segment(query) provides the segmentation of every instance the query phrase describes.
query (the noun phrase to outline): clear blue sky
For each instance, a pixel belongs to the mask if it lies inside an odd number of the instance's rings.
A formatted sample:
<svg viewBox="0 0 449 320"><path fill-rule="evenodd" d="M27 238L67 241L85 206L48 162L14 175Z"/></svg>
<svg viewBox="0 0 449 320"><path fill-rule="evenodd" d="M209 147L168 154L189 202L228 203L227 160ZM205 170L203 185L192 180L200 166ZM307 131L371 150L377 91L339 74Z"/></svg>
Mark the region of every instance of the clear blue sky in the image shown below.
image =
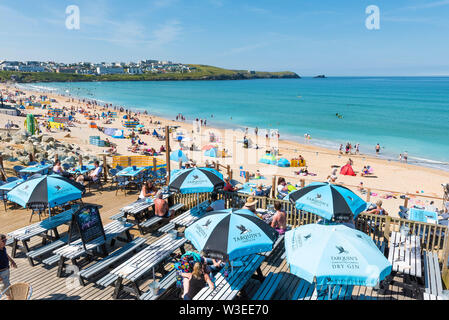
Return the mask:
<svg viewBox="0 0 449 320"><path fill-rule="evenodd" d="M273 71L290 70L304 76L321 74L333 76L356 75L449 75L449 0L339 0L287 0L283 1L253 0L150 0L146 1L100 0L49 0L43 1L19 0L0 0L0 59L17 60L51 60L61 62L89 61L94 62L136 61L142 59L157 59L188 63L200 63L229 68ZM377 5L380 9L380 30L368 30L365 26L365 8L369 5ZM65 27L66 7L73 4L80 7L80 30L69 30Z"/></svg>

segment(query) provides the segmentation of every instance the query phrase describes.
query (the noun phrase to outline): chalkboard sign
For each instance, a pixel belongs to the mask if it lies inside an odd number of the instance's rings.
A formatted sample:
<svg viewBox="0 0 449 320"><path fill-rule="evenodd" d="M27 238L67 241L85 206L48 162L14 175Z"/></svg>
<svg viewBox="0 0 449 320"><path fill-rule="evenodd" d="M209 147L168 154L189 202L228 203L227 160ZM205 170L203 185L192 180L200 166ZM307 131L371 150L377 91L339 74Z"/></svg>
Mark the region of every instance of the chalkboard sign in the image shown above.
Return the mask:
<svg viewBox="0 0 449 320"><path fill-rule="evenodd" d="M75 235L76 231L78 231L84 246L85 245L96 238L102 237L106 240L105 234L98 207L92 205L88 205L81 208L77 211L73 213L72 218L72 223L70 232L69 241L72 239L72 234ZM76 228L76 230L73 229Z"/></svg>

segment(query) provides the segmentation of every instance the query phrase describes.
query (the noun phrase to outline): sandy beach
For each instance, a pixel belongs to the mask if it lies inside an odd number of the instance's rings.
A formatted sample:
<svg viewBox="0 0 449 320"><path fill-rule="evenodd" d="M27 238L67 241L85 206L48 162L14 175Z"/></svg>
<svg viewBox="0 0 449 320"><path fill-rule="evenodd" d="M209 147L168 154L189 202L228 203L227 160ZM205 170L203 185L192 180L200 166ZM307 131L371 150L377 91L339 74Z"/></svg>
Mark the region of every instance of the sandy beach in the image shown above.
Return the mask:
<svg viewBox="0 0 449 320"><path fill-rule="evenodd" d="M400 196L406 194L411 194L409 204L416 204L427 205L432 199L438 208L442 210L442 200L443 190L440 184L449 182L449 172L402 163L384 160L371 156L361 154L357 155L340 155L337 150L330 150L307 144L301 144L293 141L283 140L281 131L281 139L277 142L270 138L270 144L276 146L279 151L278 157L290 159L301 155L305 158L308 171L316 175L300 176L294 174L301 168L293 167L282 168L257 162L265 153L266 138L261 136L256 137L253 132L249 132L247 136L253 143L258 145L259 149L243 149L242 141L244 133L240 132L233 138L227 138L229 130L208 127L201 127L201 133L195 132L194 119L180 121L142 114L137 115L142 125L151 132L155 129L160 133L165 125L180 126L177 130L184 132L185 136L192 136L195 143L201 147L208 143L209 132L214 132L216 136L222 137L218 144L220 150L225 148L230 156L226 158L218 158L219 164L229 165L233 171L233 178L238 180L245 181L239 174L241 166L246 171L253 173L258 169L264 178L260 182L267 185L271 185L273 175L286 177L287 181L298 185L303 178L306 184L313 181L325 181L332 171L332 166L342 166L346 164L349 158L353 160L353 168L357 175L353 176L338 175L337 183L346 185L366 200L366 194L360 194L357 188L362 181L364 189L370 188L372 193L370 201L375 202L379 199L383 200L383 205L390 215L397 216L398 206L404 203ZM100 136L102 140L107 138L117 145L118 155L137 155L127 150L131 144L129 139L114 139L95 129L89 127L89 121L82 114L77 113L75 118L78 122L75 127L70 127L70 137L65 137L68 133L53 129L51 133L45 131L59 141L72 143L79 146L83 152L90 154L98 154L104 152L105 148L89 145L89 136ZM24 99L32 95L37 97L44 95L57 101L52 103L52 107L63 108L84 108L92 114L100 114L104 110L116 111L99 106L89 105L77 99L72 101L71 97L20 89L26 93L18 98ZM185 153L199 165L204 165L205 160L212 161L217 159L203 156L204 151L192 151L186 150ZM0 120L0 128L4 128L8 120L23 128L24 117L1 115ZM111 124L104 124L102 120L96 120L97 126L123 129L122 122L124 112L117 112L118 116ZM146 148L151 146L157 150L165 143L149 135L139 135L140 139L147 144ZM366 164L374 168L374 174L369 177L361 177L360 172ZM170 142L172 151L179 149L179 144L176 139L176 134L172 132ZM22 111L36 114L45 114L46 110L36 108ZM0 88L12 92L16 88L1 83ZM171 161L171 169L178 168L179 164ZM165 154L159 157L165 160ZM6 162L6 167L13 164ZM129 133L125 128L125 136Z"/></svg>

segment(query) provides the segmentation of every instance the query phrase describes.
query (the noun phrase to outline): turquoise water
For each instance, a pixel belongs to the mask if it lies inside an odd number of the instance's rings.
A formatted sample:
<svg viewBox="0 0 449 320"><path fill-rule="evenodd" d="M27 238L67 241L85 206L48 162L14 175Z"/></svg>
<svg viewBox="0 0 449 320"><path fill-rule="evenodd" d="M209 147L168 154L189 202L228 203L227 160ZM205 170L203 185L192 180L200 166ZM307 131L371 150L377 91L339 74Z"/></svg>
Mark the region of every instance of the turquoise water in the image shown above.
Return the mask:
<svg viewBox="0 0 449 320"><path fill-rule="evenodd" d="M449 77L340 77L323 79L304 78L300 79L281 79L230 81L178 81L156 82L104 82L82 83L41 83L26 86L56 91L80 97L84 97L124 106L128 108L147 110L151 113L173 118L180 112L190 120L197 117L207 119L209 125L217 125L223 127L276 128L280 130L281 138L290 138L304 143L304 133L311 134L311 143L337 149L340 143L360 143L360 150L365 153L374 153L374 147L378 142L382 147L382 156L396 160L401 152L408 151L409 162L449 170ZM336 113L342 114L342 119L336 118Z"/></svg>

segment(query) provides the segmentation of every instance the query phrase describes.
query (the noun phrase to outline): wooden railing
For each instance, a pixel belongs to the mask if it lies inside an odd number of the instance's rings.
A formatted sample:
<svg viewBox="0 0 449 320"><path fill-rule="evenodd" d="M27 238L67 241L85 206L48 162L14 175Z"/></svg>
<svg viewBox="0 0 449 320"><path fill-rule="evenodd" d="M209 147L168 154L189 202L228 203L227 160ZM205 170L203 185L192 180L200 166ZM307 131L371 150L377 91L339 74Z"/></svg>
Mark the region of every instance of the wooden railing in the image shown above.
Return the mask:
<svg viewBox="0 0 449 320"><path fill-rule="evenodd" d="M449 240L448 227L441 225L414 221L405 219L366 213L360 213L355 222L355 228L367 234L375 240L388 241L392 232L398 232L403 225L407 225L410 229L410 233L420 237L422 250L431 251L437 254L442 267L442 274L443 280L447 288L449 287L448 252ZM237 193L233 192L218 191L218 199L225 199L225 208L241 208L248 197L252 197L257 200L257 207L265 209L277 202L281 204L283 209L287 214L287 224L293 228L303 225L317 222L321 217L311 213L299 210L289 201ZM199 196L196 194L188 194L184 195L178 194L175 195L175 201L184 203L188 209L196 205L198 198L200 203L210 198L210 193L200 193Z"/></svg>

